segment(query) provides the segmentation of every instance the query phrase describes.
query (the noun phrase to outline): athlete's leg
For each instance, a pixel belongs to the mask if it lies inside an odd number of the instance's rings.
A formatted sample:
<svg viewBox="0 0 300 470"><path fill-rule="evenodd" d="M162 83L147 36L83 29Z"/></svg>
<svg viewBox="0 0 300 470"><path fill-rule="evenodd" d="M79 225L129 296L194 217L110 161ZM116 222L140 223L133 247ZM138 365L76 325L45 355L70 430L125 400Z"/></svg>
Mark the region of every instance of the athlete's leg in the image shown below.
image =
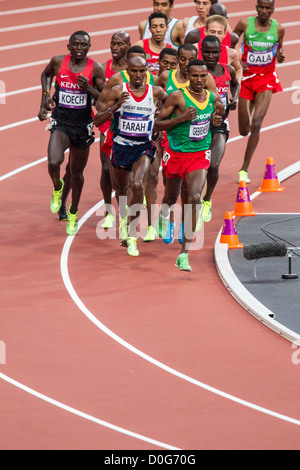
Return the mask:
<svg viewBox="0 0 300 470"><path fill-rule="evenodd" d="M76 214L78 210L78 206L80 199L84 183L84 177L83 173L87 163L89 155L90 147L82 149L76 148L78 147L71 146L70 151L70 163L71 183L72 197L71 202L71 206L69 210L71 213Z"/></svg>
<svg viewBox="0 0 300 470"><path fill-rule="evenodd" d="M226 135L222 133L217 133L213 136L210 150L211 148L211 160L209 169L207 171L207 181L206 192L203 198L206 202L210 200L215 187L218 181L219 177L219 167L225 152L226 140Z"/></svg>
<svg viewBox="0 0 300 470"><path fill-rule="evenodd" d="M162 154L162 150L160 146L158 146L156 154L155 159L150 166L149 171L147 176L147 180L145 188L145 195L147 203L147 207L148 225L149 226L153 225L154 215L152 212L153 207L156 203L157 197L157 187L159 179L159 170L161 162Z"/></svg>
<svg viewBox="0 0 300 470"><path fill-rule="evenodd" d="M267 90L263 92L256 94L254 98L253 109L253 113L250 126L250 135L247 144L243 164L241 170L247 171L254 153L259 142L260 132L263 120L268 110L271 101L272 95L272 90Z"/></svg>
<svg viewBox="0 0 300 470"><path fill-rule="evenodd" d="M151 159L148 155L143 155L133 164L132 169L131 199L129 200L130 214L128 219L129 221L129 237L136 237L136 229L139 217L142 209L143 203L144 190L148 172L151 165Z"/></svg>
<svg viewBox="0 0 300 470"><path fill-rule="evenodd" d="M185 228L182 246L181 253L188 253L189 246L192 241L196 227L200 204L201 204L201 196L205 182L206 178L206 170L202 169L199 169L186 174L185 176L185 180L187 184L188 192L188 202L185 206L185 211L184 226Z"/></svg>
<svg viewBox="0 0 300 470"><path fill-rule="evenodd" d="M61 190L60 173L60 167L64 160L64 153L70 145L70 140L68 136L64 133L58 130L54 130L51 134L49 141L48 148L48 172L53 183L55 191Z"/></svg>
<svg viewBox="0 0 300 470"><path fill-rule="evenodd" d="M100 186L105 204L106 210L106 214L110 213L111 205L111 195L113 186L111 179L111 164L108 155L101 150L103 144L106 137L100 132L100 151L101 169Z"/></svg>

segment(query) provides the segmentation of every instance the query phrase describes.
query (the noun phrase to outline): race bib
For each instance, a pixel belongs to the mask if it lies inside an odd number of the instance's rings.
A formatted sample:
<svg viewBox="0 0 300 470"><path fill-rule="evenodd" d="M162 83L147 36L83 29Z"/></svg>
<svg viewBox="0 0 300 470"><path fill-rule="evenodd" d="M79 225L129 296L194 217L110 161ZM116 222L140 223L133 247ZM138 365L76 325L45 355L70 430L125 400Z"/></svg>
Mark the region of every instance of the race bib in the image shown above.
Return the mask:
<svg viewBox="0 0 300 470"><path fill-rule="evenodd" d="M59 94L59 106L66 108L77 109L85 109L87 106L87 93L80 90L70 90L60 89Z"/></svg>
<svg viewBox="0 0 300 470"><path fill-rule="evenodd" d="M267 51L256 51L250 50L248 51L247 60L247 65L254 66L263 66L271 64L273 60L273 49L271 49Z"/></svg>
<svg viewBox="0 0 300 470"><path fill-rule="evenodd" d="M203 121L191 121L189 136L191 140L201 140L205 139L208 133L210 126L210 120L205 120Z"/></svg>
<svg viewBox="0 0 300 470"><path fill-rule="evenodd" d="M128 116L123 115L119 120L119 125L120 135L134 137L147 137L149 133L149 122L147 117L141 116L134 116L126 115Z"/></svg>

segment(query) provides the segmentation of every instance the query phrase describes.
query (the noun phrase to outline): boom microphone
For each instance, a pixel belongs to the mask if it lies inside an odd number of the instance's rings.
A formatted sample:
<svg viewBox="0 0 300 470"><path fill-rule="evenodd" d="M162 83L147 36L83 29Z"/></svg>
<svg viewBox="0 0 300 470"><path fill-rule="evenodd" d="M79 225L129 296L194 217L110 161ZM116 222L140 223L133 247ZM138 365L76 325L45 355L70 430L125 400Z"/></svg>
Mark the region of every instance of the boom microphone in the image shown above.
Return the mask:
<svg viewBox="0 0 300 470"><path fill-rule="evenodd" d="M288 251L286 243L282 242L273 242L275 243L267 242L259 243L244 246L243 251L244 258L248 260L253 260L262 258L277 257L285 257Z"/></svg>

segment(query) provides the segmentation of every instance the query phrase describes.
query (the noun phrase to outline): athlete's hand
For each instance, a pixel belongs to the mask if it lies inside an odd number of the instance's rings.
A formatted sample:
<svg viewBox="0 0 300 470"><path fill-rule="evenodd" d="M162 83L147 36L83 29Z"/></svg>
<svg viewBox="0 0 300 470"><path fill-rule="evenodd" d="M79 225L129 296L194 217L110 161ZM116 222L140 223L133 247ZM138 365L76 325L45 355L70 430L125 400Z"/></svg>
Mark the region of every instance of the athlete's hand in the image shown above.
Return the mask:
<svg viewBox="0 0 300 470"><path fill-rule="evenodd" d="M240 64L242 68L243 72L248 70L248 66L245 62L241 61L240 60Z"/></svg>
<svg viewBox="0 0 300 470"><path fill-rule="evenodd" d="M116 112L122 105L126 100L130 98L130 93L125 91L121 93L116 103L113 107L111 107L112 112Z"/></svg>
<svg viewBox="0 0 300 470"><path fill-rule="evenodd" d="M285 55L283 53L283 49L281 48L279 48L276 55L277 62L280 63L284 62L285 58Z"/></svg>
<svg viewBox="0 0 300 470"><path fill-rule="evenodd" d="M230 98L228 104L229 111L230 110L236 110L237 106L237 99Z"/></svg>
<svg viewBox="0 0 300 470"><path fill-rule="evenodd" d="M185 121L194 120L197 116L198 112L196 108L192 106L191 106L187 108L186 108L184 112L181 117L183 122Z"/></svg>
<svg viewBox="0 0 300 470"><path fill-rule="evenodd" d="M219 109L217 108L213 114L212 117L212 124L216 127L217 127L221 126L222 122L222 117L219 113Z"/></svg>
<svg viewBox="0 0 300 470"><path fill-rule="evenodd" d="M90 85L89 84L88 79L81 74L78 77L78 78L77 82L79 86L83 89L88 89Z"/></svg>

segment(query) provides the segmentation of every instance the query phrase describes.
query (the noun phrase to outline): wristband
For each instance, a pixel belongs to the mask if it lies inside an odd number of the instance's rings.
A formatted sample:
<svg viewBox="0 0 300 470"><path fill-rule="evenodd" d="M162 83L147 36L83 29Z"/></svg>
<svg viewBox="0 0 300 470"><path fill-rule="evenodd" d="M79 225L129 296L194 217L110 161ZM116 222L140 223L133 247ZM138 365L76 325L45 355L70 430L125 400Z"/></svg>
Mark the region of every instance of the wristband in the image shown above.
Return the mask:
<svg viewBox="0 0 300 470"><path fill-rule="evenodd" d="M50 94L50 91L48 90L46 91L44 91L43 94L45 95Z"/></svg>

